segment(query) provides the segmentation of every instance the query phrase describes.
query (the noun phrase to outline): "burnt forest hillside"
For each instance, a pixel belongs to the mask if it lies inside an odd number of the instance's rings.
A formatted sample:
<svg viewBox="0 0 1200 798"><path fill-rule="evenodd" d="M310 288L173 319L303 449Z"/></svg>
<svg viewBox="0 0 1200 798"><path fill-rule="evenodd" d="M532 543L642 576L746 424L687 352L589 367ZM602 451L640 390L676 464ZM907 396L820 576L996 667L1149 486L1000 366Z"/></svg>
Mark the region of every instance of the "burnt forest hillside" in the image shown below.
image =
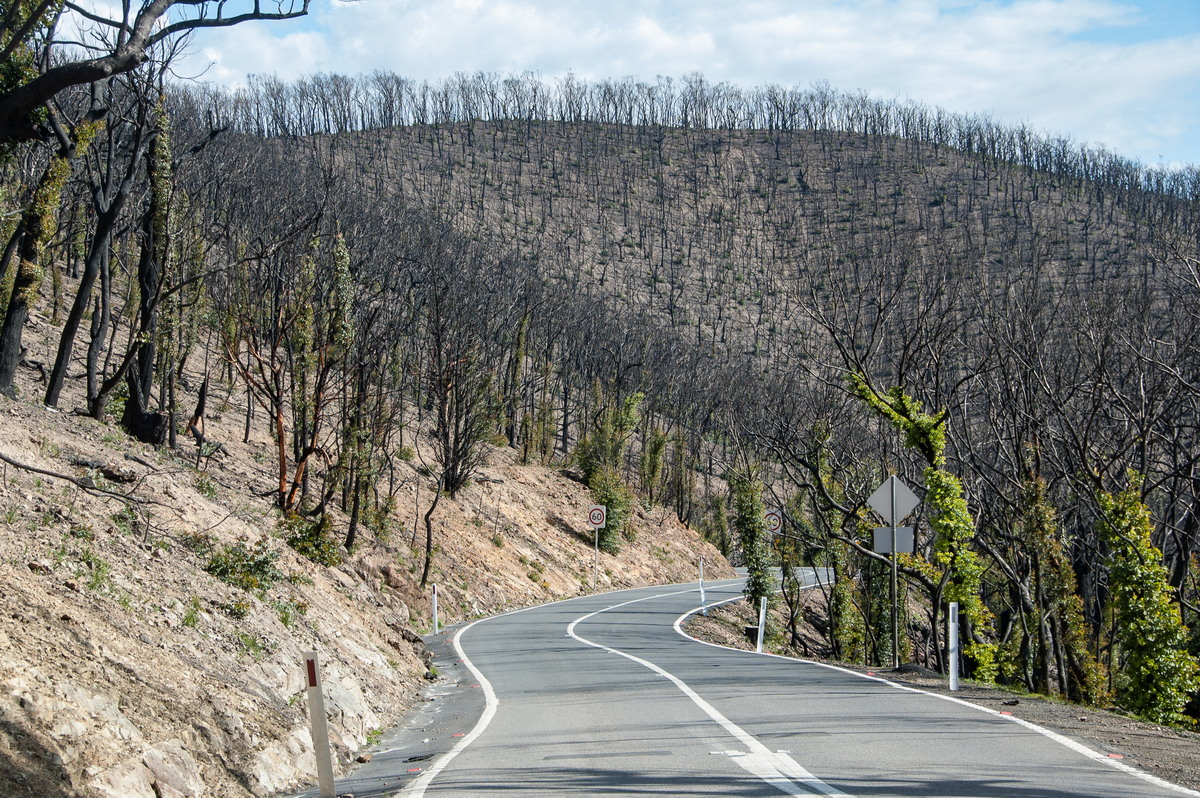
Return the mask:
<svg viewBox="0 0 1200 798"><path fill-rule="evenodd" d="M723 478L747 463L772 504L786 507L797 558L833 561L843 570L845 593L830 596L829 650L845 659L871 661L889 655L864 499L890 469L921 491L948 476L953 505L925 506L918 522L918 554L904 565L910 589L923 596L907 621L903 654L940 668L938 619L949 594L970 594L975 667L985 676L1085 699L1128 693L1117 674L1132 654L1111 620L1119 548L1108 525L1117 500L1145 508L1148 520L1133 537L1158 550L1165 601L1191 623L1197 520L1197 218L1200 172L1155 169L1041 131L818 87L741 90L691 75L677 81L542 81L533 76L459 75L435 85L377 73L359 78L319 76L287 86L265 78L234 96L190 95L186 101L233 131L229 138L260 152L305 152L315 177L369 207L355 223L393 208L435 220L508 263L490 278L467 278L493 299L508 291L507 317L489 328L510 444L564 457L598 420L597 410L643 394L642 415L629 444L644 456L666 456L665 481L656 482L631 463L624 477L718 539L729 528ZM370 247L402 239L383 223Z"/></svg>
<svg viewBox="0 0 1200 798"><path fill-rule="evenodd" d="M836 578L806 605L785 577L779 635L814 656L872 667L896 658L943 671L947 605L961 605L965 675L1189 727L1197 713L1200 514L1200 170L1158 170L1042 132L817 86L742 90L692 75L655 82L460 74L431 85L392 75L318 75L291 84L260 77L236 93L169 84L164 63L56 98L69 149L15 144L0 162L4 318L0 336L1 508L11 533L0 548L5 612L0 625L0 790L16 795L269 795L310 777L297 653L317 646L329 667L337 753L345 765L420 697L431 583L441 584L447 621L591 591L591 538L578 528L590 504L607 506L598 587L690 580L703 553L717 576L731 573L719 553L750 569L749 595L773 594L778 565L822 565ZM892 472L916 491L915 552L899 556L900 630L891 642L888 558L873 551L868 495ZM762 510L780 508L784 535L767 535Z"/></svg>

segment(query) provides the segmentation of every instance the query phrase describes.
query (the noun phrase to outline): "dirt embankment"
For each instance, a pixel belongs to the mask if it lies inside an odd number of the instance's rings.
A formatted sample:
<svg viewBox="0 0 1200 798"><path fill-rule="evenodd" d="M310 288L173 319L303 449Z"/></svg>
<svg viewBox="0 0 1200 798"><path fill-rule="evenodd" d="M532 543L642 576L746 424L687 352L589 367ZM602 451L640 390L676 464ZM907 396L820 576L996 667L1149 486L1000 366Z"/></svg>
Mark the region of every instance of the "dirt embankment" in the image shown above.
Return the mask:
<svg viewBox="0 0 1200 798"><path fill-rule="evenodd" d="M36 400L36 375L23 370L26 399L0 399L0 455L47 473L0 465L0 511L7 529L0 546L0 796L148 798L265 796L315 778L314 756L304 716L302 652L320 651L335 749L344 764L417 699L426 669L420 634L430 626L428 592L419 585L424 553L423 515L432 497L429 478L403 463L395 512L386 531L361 530L356 552L336 568L317 565L285 546L269 495L273 485L271 447L264 430L242 443L244 404L214 388L207 434L227 449L198 468L192 443L179 455L131 442L115 424L47 410ZM577 594L592 588L592 546L584 518L590 499L585 488L555 469L517 466L510 451L496 450L479 478L452 501L443 497L434 516L433 581L438 582L443 623ZM714 578L720 556L664 510L639 510L632 526L636 536L617 557L601 554L599 589L694 579L696 559L704 553ZM247 590L214 576L214 562L261 580ZM91 486L139 497L134 504L91 490ZM335 518L335 533L345 533L345 518Z"/></svg>

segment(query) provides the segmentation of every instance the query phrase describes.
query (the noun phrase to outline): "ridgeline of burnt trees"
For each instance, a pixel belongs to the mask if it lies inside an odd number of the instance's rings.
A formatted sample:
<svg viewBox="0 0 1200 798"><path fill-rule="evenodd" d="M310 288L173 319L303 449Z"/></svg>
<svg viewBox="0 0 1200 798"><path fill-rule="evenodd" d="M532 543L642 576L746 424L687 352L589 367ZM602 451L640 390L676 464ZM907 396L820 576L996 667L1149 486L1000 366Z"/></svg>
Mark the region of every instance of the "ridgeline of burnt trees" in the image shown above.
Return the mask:
<svg viewBox="0 0 1200 798"><path fill-rule="evenodd" d="M28 370L13 385L59 403L64 379L82 370L89 414L119 413L130 434L178 449L189 432L201 464L219 468L219 443L204 436L204 396L244 394L246 429L270 433L275 496L296 542L327 558L387 525L416 436L423 436L425 575L429 572L437 498L467 489L488 443L514 447L525 461L576 466L607 501L657 501L726 549L768 550L751 507L781 506L787 522L772 556L831 568L822 654L873 664L892 658L885 560L870 550L872 520L864 499L893 470L921 494L916 556L903 557L901 657L943 669L945 605L962 605L968 673L1086 702L1116 701L1154 719L1186 724L1200 646L1200 597L1195 564L1200 512L1200 260L1196 241L1200 172L1159 170L1026 129L827 88L740 90L695 76L651 83L464 74L432 85L389 75L318 75L289 85L261 77L234 94L163 84L152 67L59 95L63 113L85 120L100 96L106 119L64 170L52 148L19 146L4 166L8 202L5 298L40 303L62 335L44 390ZM801 646L796 584L785 578L789 641ZM16 261L36 263L50 276L32 291L17 282ZM13 230L38 223L37 252ZM326 511L337 505L350 521L331 531ZM57 194L39 191L49 174L61 184Z"/></svg>

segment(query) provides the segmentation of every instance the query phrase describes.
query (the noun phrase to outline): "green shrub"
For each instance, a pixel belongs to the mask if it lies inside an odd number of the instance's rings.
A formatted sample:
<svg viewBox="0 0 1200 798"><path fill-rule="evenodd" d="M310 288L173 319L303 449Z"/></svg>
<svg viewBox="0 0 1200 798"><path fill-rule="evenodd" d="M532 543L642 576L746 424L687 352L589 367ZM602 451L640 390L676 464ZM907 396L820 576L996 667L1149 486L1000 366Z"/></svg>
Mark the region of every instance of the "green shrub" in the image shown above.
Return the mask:
<svg viewBox="0 0 1200 798"><path fill-rule="evenodd" d="M257 661L270 653L273 649L269 642L263 640L250 633L242 632L238 632L238 641L244 651Z"/></svg>
<svg viewBox="0 0 1200 798"><path fill-rule="evenodd" d="M199 473L195 478L193 482L193 486L198 493L207 498L212 499L216 497L217 493L215 484L209 475L204 473Z"/></svg>
<svg viewBox="0 0 1200 798"><path fill-rule="evenodd" d="M117 530L123 534L128 535L132 534L136 527L138 519L136 511L130 506L126 505L110 517Z"/></svg>
<svg viewBox="0 0 1200 798"><path fill-rule="evenodd" d="M248 617L253 607L249 600L243 597L236 600L230 603L221 603L219 605L229 617L238 620L242 620Z"/></svg>
<svg viewBox="0 0 1200 798"><path fill-rule="evenodd" d="M85 547L78 556L85 568L78 572L76 576L87 576L86 586L89 590L102 591L110 586L110 566L105 560L97 555L89 548Z"/></svg>
<svg viewBox="0 0 1200 798"><path fill-rule="evenodd" d="M1179 607L1174 601L1161 553L1151 542L1152 523L1149 509L1141 499L1142 476L1131 473L1127 489L1115 496L1104 492L1098 497L1102 513L1098 529L1110 552L1111 602L1116 622L1116 641L1123 665L1116 669L1118 701L1129 710L1153 722L1192 727L1195 721L1184 713L1190 697L1200 686L1200 666L1187 650L1187 629L1182 623Z"/></svg>
<svg viewBox="0 0 1200 798"><path fill-rule="evenodd" d="M633 496L615 469L607 467L600 467L593 474L588 483L594 502L607 508L606 527L599 530L599 548L606 553L615 554L620 550L620 538L625 535L633 501Z"/></svg>
<svg viewBox="0 0 1200 798"><path fill-rule="evenodd" d="M281 522L281 527L285 541L291 548L316 563L331 567L342 563L342 549L332 533L332 523L327 515L323 515L316 519L308 519L296 513L288 513Z"/></svg>
<svg viewBox="0 0 1200 798"><path fill-rule="evenodd" d="M245 590L263 592L270 588L275 582L284 576L276 566L278 553L269 549L265 539L261 539L250 549L242 542L222 546L213 551L203 569L226 583Z"/></svg>
<svg viewBox="0 0 1200 798"><path fill-rule="evenodd" d="M215 541L210 535L203 533L186 532L180 535L180 542L184 547L200 556L205 557L209 556L215 549Z"/></svg>
<svg viewBox="0 0 1200 798"><path fill-rule="evenodd" d="M308 607L307 603L301 600L291 599L272 601L271 606L276 612L281 623L286 627L291 627L298 616L304 615L307 611Z"/></svg>
<svg viewBox="0 0 1200 798"><path fill-rule="evenodd" d="M192 595L189 605L182 618L182 624L188 628L195 628L198 624L201 607L198 597Z"/></svg>
<svg viewBox="0 0 1200 798"><path fill-rule="evenodd" d="M378 540L385 543L390 541L393 530L392 515L396 508L396 502L395 497L389 497L385 500L377 503L364 498L362 513L362 523L368 528L374 532Z"/></svg>

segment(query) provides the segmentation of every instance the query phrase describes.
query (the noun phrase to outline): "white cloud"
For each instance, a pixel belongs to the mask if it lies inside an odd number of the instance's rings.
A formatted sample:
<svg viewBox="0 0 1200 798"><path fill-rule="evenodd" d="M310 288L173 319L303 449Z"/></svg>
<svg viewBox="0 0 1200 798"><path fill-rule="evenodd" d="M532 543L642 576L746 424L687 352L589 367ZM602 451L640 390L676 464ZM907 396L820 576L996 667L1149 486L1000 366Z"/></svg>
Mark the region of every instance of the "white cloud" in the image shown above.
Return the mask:
<svg viewBox="0 0 1200 798"><path fill-rule="evenodd" d="M248 75L276 75L292 77L319 69L304 66L330 63L330 42L326 36L314 31L289 32L281 36L264 26L246 24L223 30L220 39L208 37L194 39L191 48L192 54L175 66L175 72L182 77L197 77L201 80L227 86L243 85Z"/></svg>
<svg viewBox="0 0 1200 798"><path fill-rule="evenodd" d="M1128 0L786 0L730 3L726 0L614 0L603 4L585 0L368 0L345 2L317 5L310 21L247 25L203 34L199 44L219 61L208 79L225 84L249 73L273 72L286 79L316 71L365 72L380 69L434 81L458 71L537 72L551 78L571 72L587 78L677 76L697 70L713 81L728 81L747 86L769 83L792 85L824 80L843 90L864 90L881 97L904 97L956 111L988 113L1003 121L1022 122L1154 162L1161 152L1168 160L1200 161L1200 98L1191 86L1200 70L1200 30L1181 28L1172 38L1154 41L1123 41L1120 34L1138 19L1138 9Z"/></svg>

